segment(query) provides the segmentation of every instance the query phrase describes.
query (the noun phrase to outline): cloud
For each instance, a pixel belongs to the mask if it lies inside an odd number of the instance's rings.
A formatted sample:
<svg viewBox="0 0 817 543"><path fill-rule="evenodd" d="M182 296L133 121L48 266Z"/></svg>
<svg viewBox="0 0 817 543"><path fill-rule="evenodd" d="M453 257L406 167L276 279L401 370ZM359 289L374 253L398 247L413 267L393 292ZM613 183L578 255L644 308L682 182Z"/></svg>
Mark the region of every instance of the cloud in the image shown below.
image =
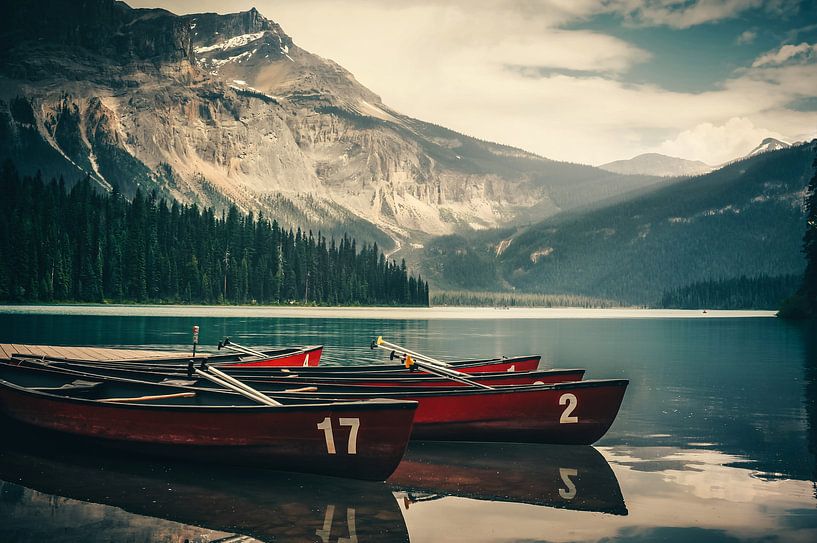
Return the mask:
<svg viewBox="0 0 817 543"><path fill-rule="evenodd" d="M599 164L653 150L716 164L749 151L768 135L791 141L815 136L817 112L793 111L788 104L817 95L817 62L804 51L775 62L782 49L767 53L735 73L725 73L723 81L706 92L676 92L654 85L627 81L628 70L649 58L651 53L594 26L594 31L567 26L602 12L637 22L681 27L738 16L750 9L788 9L785 2L722 1L546 0L468 0L366 1L341 3L330 0L303 0L297 3L274 0L248 0L230 4L201 0L177 11L205 10L234 11L256 5L262 14L281 23L299 46L338 62L397 111L488 140L514 145L556 159ZM700 136L702 143L695 146L693 138Z"/></svg>
<svg viewBox="0 0 817 543"><path fill-rule="evenodd" d="M713 165L718 165L748 153L760 143L765 137L771 137L782 140L786 139L781 133L758 127L749 119L742 117L734 117L729 119L724 123L716 125L708 122L699 124L691 129L685 130L672 139L663 142L653 150L665 154L703 161Z"/></svg>
<svg viewBox="0 0 817 543"><path fill-rule="evenodd" d="M736 40L737 45L749 44L755 41L757 37L757 32L750 30L746 30L740 34Z"/></svg>
<svg viewBox="0 0 817 543"><path fill-rule="evenodd" d="M817 44L812 45L804 42L797 45L788 44L781 46L778 50L769 52L757 58L752 65L754 68L771 65L781 65L793 59L797 61L806 62L814 59L817 54Z"/></svg>
<svg viewBox="0 0 817 543"><path fill-rule="evenodd" d="M735 17L744 11L762 6L762 0L700 0L689 2L678 0L659 0L644 3L626 2L620 12L640 22L653 25L664 25L677 28L687 28L698 25ZM637 5L630 7L625 4L635 4Z"/></svg>

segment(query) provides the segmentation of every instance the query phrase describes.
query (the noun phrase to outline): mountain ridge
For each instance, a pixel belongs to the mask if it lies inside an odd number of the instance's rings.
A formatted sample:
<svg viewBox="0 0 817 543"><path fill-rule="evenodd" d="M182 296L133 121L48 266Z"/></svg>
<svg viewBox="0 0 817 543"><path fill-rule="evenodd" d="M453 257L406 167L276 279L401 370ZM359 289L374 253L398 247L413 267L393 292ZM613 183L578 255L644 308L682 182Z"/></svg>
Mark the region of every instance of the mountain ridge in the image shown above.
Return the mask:
<svg viewBox="0 0 817 543"><path fill-rule="evenodd" d="M223 208L233 203L245 211L272 213L289 209L281 221L330 230L344 225L392 239L398 246L409 239L420 245L434 235L533 221L575 207L656 184L662 180L649 176L624 176L589 167L553 161L519 149L483 141L394 112L342 67L299 48L280 26L254 9L236 14L195 14L178 16L162 9L133 9L121 2L91 0L77 6L67 0L48 0L38 7L14 5L2 9L5 23L0 24L0 158L12 158L23 174L39 168L45 176L92 177L103 191L115 187L128 197L136 190L150 190L179 201Z"/></svg>
<svg viewBox="0 0 817 543"><path fill-rule="evenodd" d="M664 177L671 177L699 175L712 171L715 167L700 161L691 160L655 153L643 153L630 159L613 161L599 166L599 168L616 173L632 175L632 174L649 175Z"/></svg>
<svg viewBox="0 0 817 543"><path fill-rule="evenodd" d="M424 276L443 289L463 289L470 282L477 290L492 286L519 292L554 293L614 299L626 304L649 305L657 304L665 292L698 282L767 275L801 274L805 264L800 250L804 228L803 195L811 173L817 141L746 157L713 172L645 192L633 198L598 207L561 213L527 227L467 235L442 237L429 244L422 268Z"/></svg>

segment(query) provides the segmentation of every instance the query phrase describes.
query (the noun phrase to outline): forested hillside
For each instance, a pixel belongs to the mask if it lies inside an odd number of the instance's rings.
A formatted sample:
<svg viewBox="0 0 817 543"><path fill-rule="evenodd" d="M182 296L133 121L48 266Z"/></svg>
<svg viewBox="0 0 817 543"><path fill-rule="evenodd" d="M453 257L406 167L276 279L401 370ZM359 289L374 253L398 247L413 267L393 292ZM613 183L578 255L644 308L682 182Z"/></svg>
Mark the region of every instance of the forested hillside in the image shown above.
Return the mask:
<svg viewBox="0 0 817 543"><path fill-rule="evenodd" d="M663 296L659 305L664 308L693 309L758 309L775 310L779 308L782 302L794 294L800 285L801 276L794 274L771 277L767 276L747 277L699 282L667 292Z"/></svg>
<svg viewBox="0 0 817 543"><path fill-rule="evenodd" d="M219 216L211 210L169 202L138 192L130 201L117 194L102 194L86 179L67 191L62 181L45 183L41 178L20 177L10 162L5 164L0 175L0 300L27 301L249 303L383 304L428 305L428 286L421 278L408 275L405 263L388 262L376 244L358 247L355 240L344 236L338 241L310 232L286 230L264 216L242 215L234 207Z"/></svg>
<svg viewBox="0 0 817 543"><path fill-rule="evenodd" d="M664 293L699 282L748 277L801 274L805 266L801 248L805 223L803 192L812 174L814 143L756 155L703 176L682 180L631 199L600 208L562 214L527 228L439 238L427 245L427 258L423 269L436 285L451 289L510 290L551 294L570 294L617 300L625 304L658 305Z"/></svg>

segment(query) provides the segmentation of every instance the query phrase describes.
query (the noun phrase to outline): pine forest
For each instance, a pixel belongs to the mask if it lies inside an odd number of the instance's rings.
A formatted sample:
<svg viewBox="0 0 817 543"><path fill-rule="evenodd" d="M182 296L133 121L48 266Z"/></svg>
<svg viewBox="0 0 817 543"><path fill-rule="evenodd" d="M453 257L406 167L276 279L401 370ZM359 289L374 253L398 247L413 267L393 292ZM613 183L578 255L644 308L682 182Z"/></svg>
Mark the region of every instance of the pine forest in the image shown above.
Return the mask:
<svg viewBox="0 0 817 543"><path fill-rule="evenodd" d="M130 202L117 193L104 194L95 189L87 178L67 191L64 180L45 182L39 176L22 178L8 161L0 172L0 256L0 299L8 301L275 304L357 305L428 305L428 283L409 274L405 264L387 260L376 244L358 244L347 235L336 241L317 233L285 230L272 218L241 213L234 207L223 213L168 201L138 192Z"/></svg>

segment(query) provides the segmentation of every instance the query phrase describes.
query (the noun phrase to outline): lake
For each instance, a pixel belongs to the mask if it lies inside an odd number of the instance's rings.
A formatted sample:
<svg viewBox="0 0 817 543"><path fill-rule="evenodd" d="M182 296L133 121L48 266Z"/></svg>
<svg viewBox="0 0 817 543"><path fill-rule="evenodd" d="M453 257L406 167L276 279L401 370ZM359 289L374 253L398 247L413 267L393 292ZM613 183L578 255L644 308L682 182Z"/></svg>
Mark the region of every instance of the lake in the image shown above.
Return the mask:
<svg viewBox="0 0 817 543"><path fill-rule="evenodd" d="M606 436L593 447L492 444L413 443L398 470L384 485L323 477L174 464L147 459L123 458L80 449L54 451L16 427L4 430L0 456L0 541L361 541L741 541L746 540L817 541L817 329L769 318L768 313L690 312L654 312L633 310L363 309L234 308L41 306L0 308L0 343L11 343L188 349L192 325L200 325L202 349L224 337L253 346L325 344L322 365L386 362L386 353L370 351L369 342L376 336L443 359L542 353L541 367L587 367L587 378L626 378L631 381L618 418Z"/></svg>

